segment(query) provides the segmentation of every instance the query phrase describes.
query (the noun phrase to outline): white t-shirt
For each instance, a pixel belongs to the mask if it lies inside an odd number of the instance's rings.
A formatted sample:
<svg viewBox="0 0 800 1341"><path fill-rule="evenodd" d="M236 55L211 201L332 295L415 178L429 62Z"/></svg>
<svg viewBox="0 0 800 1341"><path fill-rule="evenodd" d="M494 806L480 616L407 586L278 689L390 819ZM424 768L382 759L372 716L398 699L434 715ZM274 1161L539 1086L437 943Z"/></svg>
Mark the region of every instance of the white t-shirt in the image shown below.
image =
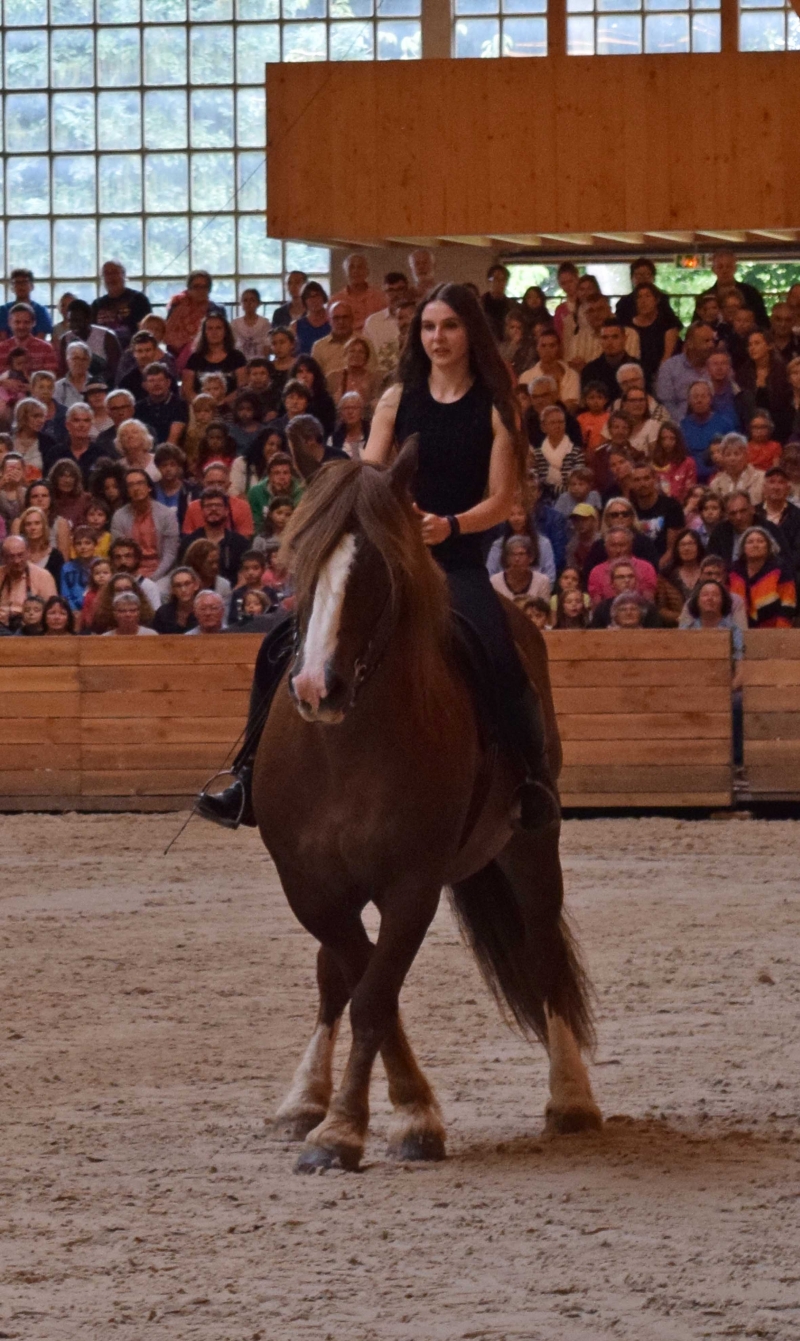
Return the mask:
<svg viewBox="0 0 800 1341"><path fill-rule="evenodd" d="M231 327L234 337L236 348L244 354L247 359L265 356L267 351L267 338L271 329L271 322L262 316L258 316L254 324L247 323L244 317L235 318L231 323Z"/></svg>

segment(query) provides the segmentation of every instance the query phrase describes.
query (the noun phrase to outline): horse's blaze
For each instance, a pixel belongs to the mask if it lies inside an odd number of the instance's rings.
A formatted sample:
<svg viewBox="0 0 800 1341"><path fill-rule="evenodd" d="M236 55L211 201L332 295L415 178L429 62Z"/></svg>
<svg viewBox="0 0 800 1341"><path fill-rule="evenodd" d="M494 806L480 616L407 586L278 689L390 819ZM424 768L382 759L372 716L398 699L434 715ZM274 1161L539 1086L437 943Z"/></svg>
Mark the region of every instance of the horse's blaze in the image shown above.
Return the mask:
<svg viewBox="0 0 800 1341"><path fill-rule="evenodd" d="M317 581L311 613L298 657L299 667L292 677L291 688L303 716L308 720L316 720L322 713L326 720L341 720L342 713L324 714L324 705L328 690L328 672L336 650L347 585L356 552L356 537L351 533L346 533L321 568Z"/></svg>

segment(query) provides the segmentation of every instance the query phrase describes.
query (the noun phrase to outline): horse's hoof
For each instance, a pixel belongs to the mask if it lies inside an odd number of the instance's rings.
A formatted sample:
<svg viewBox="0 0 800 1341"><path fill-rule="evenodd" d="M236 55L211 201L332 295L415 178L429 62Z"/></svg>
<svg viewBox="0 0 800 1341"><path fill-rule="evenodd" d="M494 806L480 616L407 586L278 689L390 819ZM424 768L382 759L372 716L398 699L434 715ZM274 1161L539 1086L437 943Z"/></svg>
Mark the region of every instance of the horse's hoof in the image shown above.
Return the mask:
<svg viewBox="0 0 800 1341"><path fill-rule="evenodd" d="M420 1161L443 1161L446 1157L444 1138L437 1133L418 1133L409 1135L396 1144L390 1144L387 1150L387 1156L392 1159L403 1162Z"/></svg>
<svg viewBox="0 0 800 1341"><path fill-rule="evenodd" d="M603 1124L602 1117L598 1109L591 1107L584 1108L574 1107L559 1109L548 1105L545 1114L545 1132L549 1135L563 1135L596 1131L601 1131Z"/></svg>
<svg viewBox="0 0 800 1341"><path fill-rule="evenodd" d="M309 1133L323 1121L326 1115L325 1110L319 1109L300 1112L284 1116L278 1115L270 1125L269 1130L274 1139L291 1142L301 1142L305 1140Z"/></svg>
<svg viewBox="0 0 800 1341"><path fill-rule="evenodd" d="M328 1148L309 1144L299 1154L294 1166L294 1172L298 1174L306 1174L323 1173L329 1169L337 1167L349 1172L359 1171L361 1151L351 1147Z"/></svg>

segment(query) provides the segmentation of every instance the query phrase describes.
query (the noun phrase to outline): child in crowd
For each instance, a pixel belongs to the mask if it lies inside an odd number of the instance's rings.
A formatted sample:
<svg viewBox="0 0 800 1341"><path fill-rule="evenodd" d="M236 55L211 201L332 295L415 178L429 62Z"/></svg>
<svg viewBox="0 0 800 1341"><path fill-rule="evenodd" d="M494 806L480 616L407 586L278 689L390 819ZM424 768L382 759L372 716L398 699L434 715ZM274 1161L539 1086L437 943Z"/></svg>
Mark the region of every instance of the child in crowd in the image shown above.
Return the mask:
<svg viewBox="0 0 800 1341"><path fill-rule="evenodd" d="M239 583L231 594L228 618L230 626L242 623L244 616L244 601L247 594L252 591L262 592L265 588L264 578L266 567L266 558L264 553L254 548L246 551L242 556L239 569ZM272 591L267 594L272 598Z"/></svg>
<svg viewBox="0 0 800 1341"><path fill-rule="evenodd" d="M520 607L525 615L540 631L544 631L548 626L550 610L547 600L541 597L529 597L520 602Z"/></svg>
<svg viewBox="0 0 800 1341"><path fill-rule="evenodd" d="M265 355L270 328L270 322L259 313L261 299L259 291L254 288L246 288L242 293L239 301L244 315L231 321L231 329L234 336L236 346L248 359Z"/></svg>
<svg viewBox="0 0 800 1341"><path fill-rule="evenodd" d="M187 459L187 473L194 478L199 478L198 459L200 446L207 428L215 418L216 405L213 397L203 392L195 396L189 407L189 419L183 442L183 446Z"/></svg>
<svg viewBox="0 0 800 1341"><path fill-rule="evenodd" d="M555 599L556 603L554 620L552 627L558 630L583 629L589 627L590 613L584 601L589 599L578 589L561 589Z"/></svg>
<svg viewBox="0 0 800 1341"><path fill-rule="evenodd" d="M104 556L97 556L89 564L89 581L84 594L80 617L80 630L86 632L91 630L97 598L101 590L112 578L112 570L110 560Z"/></svg>
<svg viewBox="0 0 800 1341"><path fill-rule="evenodd" d="M759 470L765 471L781 463L781 445L774 437L774 424L769 412L758 410L751 418L749 428L749 440L747 446L747 463Z"/></svg>
<svg viewBox="0 0 800 1341"><path fill-rule="evenodd" d="M91 408L93 415L93 421L90 436L93 442L101 432L114 427L113 421L107 411L105 401L108 394L108 387L102 382L93 382L84 390L84 398Z"/></svg>
<svg viewBox="0 0 800 1341"><path fill-rule="evenodd" d="M235 442L239 455L245 456L257 441L265 436L265 428L261 418L261 401L256 392L245 388L237 393L233 406L233 421L228 432Z"/></svg>
<svg viewBox="0 0 800 1341"><path fill-rule="evenodd" d="M45 631L43 622L45 603L44 598L31 594L27 594L22 606L20 626L17 631L17 636L43 636Z"/></svg>
<svg viewBox="0 0 800 1341"><path fill-rule="evenodd" d="M581 597L581 601L585 610L589 613L591 612L591 604L589 596L582 588L582 577L579 568L567 565L557 578L556 589L550 597L550 607L552 619L555 620L561 598L569 592L578 592Z"/></svg>
<svg viewBox="0 0 800 1341"><path fill-rule="evenodd" d="M107 504L102 500L92 497L88 502L85 515L85 525L92 529L94 536L94 555L106 557L109 552L111 542L110 525L110 510ZM70 557L76 557L73 553Z"/></svg>
<svg viewBox="0 0 800 1341"><path fill-rule="evenodd" d="M246 622L259 615L268 613L271 607L270 597L265 589L251 589L245 592L242 604L242 611L243 619L239 622Z"/></svg>
<svg viewBox="0 0 800 1341"><path fill-rule="evenodd" d="M698 536L705 548L707 548L711 534L715 528L723 519L723 502L719 496L710 491L706 491L696 516L688 520L687 524Z"/></svg>
<svg viewBox="0 0 800 1341"><path fill-rule="evenodd" d="M228 420L232 419L232 408L228 388L227 378L223 373L211 371L204 374L201 380L202 390L204 394L210 395L214 404L214 418Z"/></svg>
<svg viewBox="0 0 800 1341"><path fill-rule="evenodd" d="M201 475L206 466L211 462L221 461L230 470L237 453L236 444L229 431L227 425L219 420L214 420L208 425L198 448L197 471Z"/></svg>
<svg viewBox="0 0 800 1341"><path fill-rule="evenodd" d="M86 591L89 585L91 560L95 557L95 533L90 525L78 525L73 532L73 546L76 557L65 562L62 568L60 581L61 593L73 611L79 612L82 608Z"/></svg>
<svg viewBox="0 0 800 1341"><path fill-rule="evenodd" d="M280 539L274 537L265 541L265 552L267 560L267 566L264 571L263 580L264 588L274 596L275 605L280 605L287 610L293 608L294 598L291 594L289 575L285 565L279 561Z"/></svg>
<svg viewBox="0 0 800 1341"><path fill-rule="evenodd" d="M657 471L661 490L683 504L689 493L697 484L697 467L693 458L689 455L684 436L677 426L669 422L661 425L652 452L652 463Z"/></svg>
<svg viewBox="0 0 800 1341"><path fill-rule="evenodd" d="M278 416L280 409L282 383L278 384L273 378L272 365L269 359L264 357L256 357L247 362L247 381L245 389L256 394L260 402L259 419L265 422Z"/></svg>
<svg viewBox="0 0 800 1341"><path fill-rule="evenodd" d="M590 381L585 388L583 400L586 408L576 417L582 433L587 462L591 463L593 455L604 440L604 433L609 415L609 398L605 386L600 381Z"/></svg>
<svg viewBox="0 0 800 1341"><path fill-rule="evenodd" d="M292 332L286 327L274 327L270 333L269 342L272 356L270 363L271 382L275 393L282 395L284 387L290 376L295 357L295 338Z"/></svg>
<svg viewBox="0 0 800 1341"><path fill-rule="evenodd" d="M594 473L589 467L579 466L572 470L568 477L567 490L558 496L553 506L563 517L568 518L578 503L588 503L599 511L602 506L600 494L593 488L594 480Z"/></svg>

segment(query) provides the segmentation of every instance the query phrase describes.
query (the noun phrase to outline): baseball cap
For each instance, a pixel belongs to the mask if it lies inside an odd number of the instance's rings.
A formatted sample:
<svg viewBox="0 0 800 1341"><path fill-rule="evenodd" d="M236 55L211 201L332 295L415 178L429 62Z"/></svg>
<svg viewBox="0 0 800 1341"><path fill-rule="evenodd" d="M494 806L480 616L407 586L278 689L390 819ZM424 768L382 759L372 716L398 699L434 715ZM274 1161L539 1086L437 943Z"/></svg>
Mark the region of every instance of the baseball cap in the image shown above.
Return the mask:
<svg viewBox="0 0 800 1341"><path fill-rule="evenodd" d="M598 518L598 513L594 506L584 502L576 504L570 515L572 516L591 517Z"/></svg>

